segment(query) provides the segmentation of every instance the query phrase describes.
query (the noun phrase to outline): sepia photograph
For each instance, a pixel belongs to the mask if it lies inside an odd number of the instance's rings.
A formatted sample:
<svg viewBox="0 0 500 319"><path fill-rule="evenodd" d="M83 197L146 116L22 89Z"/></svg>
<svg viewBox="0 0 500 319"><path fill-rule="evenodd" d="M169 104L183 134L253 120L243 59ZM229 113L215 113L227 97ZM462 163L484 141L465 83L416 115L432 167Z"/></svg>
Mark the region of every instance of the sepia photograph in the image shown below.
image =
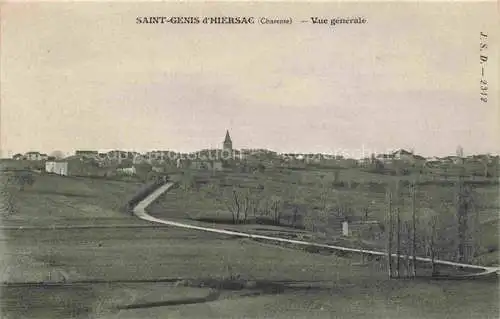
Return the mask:
<svg viewBox="0 0 500 319"><path fill-rule="evenodd" d="M224 1L1 1L0 9L0 319L251 319L332 319L484 319L500 317L499 294L500 143L499 64L500 11L498 1Z"/></svg>

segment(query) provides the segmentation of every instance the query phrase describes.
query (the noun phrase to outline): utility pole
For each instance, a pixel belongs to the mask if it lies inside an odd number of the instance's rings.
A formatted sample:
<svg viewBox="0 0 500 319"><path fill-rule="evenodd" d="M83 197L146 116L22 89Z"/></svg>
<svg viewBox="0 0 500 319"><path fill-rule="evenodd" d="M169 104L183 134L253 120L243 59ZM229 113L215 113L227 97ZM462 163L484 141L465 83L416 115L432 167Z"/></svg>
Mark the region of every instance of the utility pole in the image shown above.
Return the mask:
<svg viewBox="0 0 500 319"><path fill-rule="evenodd" d="M417 266L416 261L416 183L412 183L414 184L409 187L411 187L411 191L412 213L412 263L413 277L416 277L416 270Z"/></svg>
<svg viewBox="0 0 500 319"><path fill-rule="evenodd" d="M400 209L401 202L402 202L400 194L399 181L399 179L396 183L395 193L394 195L395 199L395 203L396 225L396 266L395 273L397 278L401 277L400 276L400 249L401 235L400 237L401 231Z"/></svg>
<svg viewBox="0 0 500 319"><path fill-rule="evenodd" d="M395 207L396 215L396 277L399 278L400 276L400 254L401 230L401 226L400 211L399 207Z"/></svg>
<svg viewBox="0 0 500 319"><path fill-rule="evenodd" d="M392 278L392 235L393 230L392 219L392 193L390 189L388 189L387 198L388 206L387 215L388 225L387 229L388 233L387 240L387 250L388 270L389 278Z"/></svg>

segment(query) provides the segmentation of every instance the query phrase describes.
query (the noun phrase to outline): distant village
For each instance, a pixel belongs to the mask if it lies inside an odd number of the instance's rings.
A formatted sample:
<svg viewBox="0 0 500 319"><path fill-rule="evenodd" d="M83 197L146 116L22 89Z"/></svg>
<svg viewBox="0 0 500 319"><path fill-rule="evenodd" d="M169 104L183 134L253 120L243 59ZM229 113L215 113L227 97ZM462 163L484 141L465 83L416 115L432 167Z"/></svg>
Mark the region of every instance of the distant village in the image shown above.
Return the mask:
<svg viewBox="0 0 500 319"><path fill-rule="evenodd" d="M208 149L190 153L182 153L170 151L153 151L142 153L132 151L114 150L107 152L100 152L96 150L77 150L72 156L52 156L35 151L31 151L24 154L15 154L12 160L21 161L30 161L40 163L36 166L39 171L61 175L88 176L96 176L107 177L115 175L129 176L142 175L150 173L167 173L174 170L187 169L213 171L221 171L225 169L238 167L242 170L262 170L269 166L301 166L309 165L369 167L377 166L392 165L397 162L414 167L430 167L451 164L471 164L484 167L493 163L496 168L500 156L487 154L466 156L459 154L453 156L424 158L411 151L400 149L388 154L372 154L368 157L360 159L346 158L340 155L292 153L279 153L263 149L234 149L232 140L227 130L220 149Z"/></svg>

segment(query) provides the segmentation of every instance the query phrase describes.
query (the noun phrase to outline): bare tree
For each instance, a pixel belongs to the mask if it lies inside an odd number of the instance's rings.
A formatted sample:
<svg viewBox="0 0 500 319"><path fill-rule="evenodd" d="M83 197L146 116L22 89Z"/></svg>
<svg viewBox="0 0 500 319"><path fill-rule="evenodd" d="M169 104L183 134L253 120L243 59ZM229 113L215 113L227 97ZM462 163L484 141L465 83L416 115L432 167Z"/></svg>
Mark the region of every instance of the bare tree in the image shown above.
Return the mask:
<svg viewBox="0 0 500 319"><path fill-rule="evenodd" d="M395 185L394 198L394 208L396 220L396 265L395 274L398 279L400 277L401 247L401 215L400 208L402 201L400 190L400 181L398 180Z"/></svg>
<svg viewBox="0 0 500 319"><path fill-rule="evenodd" d="M489 169L490 157L488 153L483 159L482 162L483 166L483 170L484 176L485 178L489 177Z"/></svg>
<svg viewBox="0 0 500 319"><path fill-rule="evenodd" d="M274 223L277 225L280 225L281 221L282 213L282 204L283 206L282 200L280 197L276 196L272 196L271 199L271 209L273 216Z"/></svg>
<svg viewBox="0 0 500 319"><path fill-rule="evenodd" d="M333 185L338 185L340 181L340 172L339 170L335 170L333 177Z"/></svg>
<svg viewBox="0 0 500 319"><path fill-rule="evenodd" d="M416 194L417 190L415 181L410 186L411 201L412 215L412 250L412 263L413 277L416 277L416 271L417 267L416 258L416 208Z"/></svg>
<svg viewBox="0 0 500 319"><path fill-rule="evenodd" d="M456 211L457 229L458 245L457 249L458 255L458 261L465 262L467 258L466 255L466 244L468 229L468 214L472 204L471 201L471 194L470 187L466 185L463 181L462 176L458 178L456 193Z"/></svg>
<svg viewBox="0 0 500 319"><path fill-rule="evenodd" d="M322 188L320 192L320 210L323 212L327 211L329 208L329 202L331 198L332 192L332 191L328 184L324 182L321 185Z"/></svg>
<svg viewBox="0 0 500 319"><path fill-rule="evenodd" d="M359 231L356 235L356 243L359 249L363 249L363 246L364 244L362 235ZM361 253L361 263L364 264L365 262L365 254L363 253Z"/></svg>
<svg viewBox="0 0 500 319"><path fill-rule="evenodd" d="M254 219L257 217L257 212L259 208L260 204L259 197L257 196L253 196L251 199L251 201L250 210Z"/></svg>
<svg viewBox="0 0 500 319"><path fill-rule="evenodd" d="M24 191L26 186L26 185L31 186L34 184L35 180L34 176L30 173L31 172L23 171L18 175L16 176L20 191Z"/></svg>
<svg viewBox="0 0 500 319"><path fill-rule="evenodd" d="M311 211L305 211L304 213L303 222L304 228L313 232L314 232L317 230L316 223L316 218L315 214Z"/></svg>
<svg viewBox="0 0 500 319"><path fill-rule="evenodd" d="M368 220L369 212L369 207L365 207L363 208L364 212L364 218L366 222Z"/></svg>
<svg viewBox="0 0 500 319"><path fill-rule="evenodd" d="M400 211L399 207L395 207L396 219L396 268L396 277L399 278L400 276L400 265L401 257L400 259L401 249L401 222Z"/></svg>
<svg viewBox="0 0 500 319"><path fill-rule="evenodd" d="M422 210L423 218L425 222L421 224L422 229L420 230L423 235L423 246L425 249L425 255L431 259L432 275L438 274L437 265L435 262L435 260L439 251L438 232L439 227L441 224L441 216L446 209L444 203L439 204L440 214L434 208L426 208Z"/></svg>
<svg viewBox="0 0 500 319"><path fill-rule="evenodd" d="M410 258L412 246L411 243L411 225L409 221L405 221L404 224L404 229L407 237L406 238L406 250L405 257L406 277L410 278L412 275L411 263Z"/></svg>
<svg viewBox="0 0 500 319"><path fill-rule="evenodd" d="M480 248L481 242L481 226L479 213L479 209L476 208L474 198L472 195L470 199L471 205L471 209L474 214L474 216L471 235L473 243L473 250L470 256L474 258L477 254Z"/></svg>
<svg viewBox="0 0 500 319"><path fill-rule="evenodd" d="M429 247L431 262L432 272L432 276L434 276L438 274L437 267L435 260L437 250L436 248L437 244L436 239L437 241L437 217L436 215L432 215L429 221L430 231Z"/></svg>
<svg viewBox="0 0 500 319"><path fill-rule="evenodd" d="M230 193L228 197L229 198L225 203L227 208L228 208L232 215L232 220L233 224L237 224L239 222L239 218L241 209L240 200L237 193L236 189L233 188Z"/></svg>
<svg viewBox="0 0 500 319"><path fill-rule="evenodd" d="M251 197L251 193L250 190L247 190L240 193L241 202L243 214L243 223L246 223L248 219L248 213L252 208L254 205L253 201Z"/></svg>
<svg viewBox="0 0 500 319"><path fill-rule="evenodd" d="M392 241L393 231L392 210L392 192L389 188L386 195L388 208L387 209L387 225L388 223L387 232L387 252L388 268L388 272L389 278L392 278Z"/></svg>
<svg viewBox="0 0 500 319"><path fill-rule="evenodd" d="M273 206L272 200L269 196L264 202L263 210L262 211L265 217L273 218L273 209L272 204Z"/></svg>
<svg viewBox="0 0 500 319"><path fill-rule="evenodd" d="M297 226L300 221L299 222L300 214L300 204L303 200L300 195L301 195L299 189L297 185L293 183L289 183L286 187L284 191L285 192L284 197L284 198L288 199L287 202L287 206L292 208L292 212L291 221L289 220L290 224L293 226Z"/></svg>
<svg viewBox="0 0 500 319"><path fill-rule="evenodd" d="M229 203L233 204L229 206L229 210L230 209L233 216L233 224L235 224L239 223L240 219L240 215L241 207L240 198L238 197L238 193L235 188L232 191L232 201Z"/></svg>
<svg viewBox="0 0 500 319"><path fill-rule="evenodd" d="M335 198L335 190L332 186L332 182L327 180L327 178L323 178L319 186L321 188L319 193L320 197L317 207L314 212L313 223L315 225L312 225L315 231L320 231L326 234L328 227L330 214L335 210L335 206L332 201L337 200L337 213L341 214L341 210L338 198Z"/></svg>
<svg viewBox="0 0 500 319"><path fill-rule="evenodd" d="M292 208L292 216L291 225L295 227L298 226L301 221L300 218L301 217L300 212L300 206L298 203L294 202L293 202L290 204Z"/></svg>
<svg viewBox="0 0 500 319"><path fill-rule="evenodd" d="M205 188L207 195L221 205L223 205L231 214L233 223L237 224L241 222L246 222L248 219L248 213L252 210L254 210L254 215L257 208L249 190L242 191L234 187L230 189L227 188L222 191L220 186L213 184Z"/></svg>
<svg viewBox="0 0 500 319"><path fill-rule="evenodd" d="M470 262L471 258L474 258L479 248L481 234L480 234L481 226L480 228L479 210L475 208L474 194L471 186L466 184L462 180L457 189L457 200L456 211L457 229L458 245L457 249L458 255L458 260L464 262Z"/></svg>

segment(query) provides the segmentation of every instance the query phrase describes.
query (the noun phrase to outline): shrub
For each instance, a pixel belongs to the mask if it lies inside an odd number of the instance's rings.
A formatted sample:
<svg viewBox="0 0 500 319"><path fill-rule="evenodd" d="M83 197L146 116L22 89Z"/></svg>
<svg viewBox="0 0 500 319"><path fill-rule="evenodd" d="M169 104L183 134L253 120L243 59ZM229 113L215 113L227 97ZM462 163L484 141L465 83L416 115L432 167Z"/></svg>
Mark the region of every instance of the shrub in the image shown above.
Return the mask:
<svg viewBox="0 0 500 319"><path fill-rule="evenodd" d="M26 185L31 186L34 184L35 180L34 176L29 172L24 171L20 173L15 178L19 186L21 191L23 191L24 190Z"/></svg>
<svg viewBox="0 0 500 319"><path fill-rule="evenodd" d="M141 201L144 199L162 185L162 184L156 181L149 183L145 185L140 189L138 191L127 203L126 208L129 211L136 205Z"/></svg>
<svg viewBox="0 0 500 319"><path fill-rule="evenodd" d="M491 245L487 245L486 248L488 253L492 253L498 250L498 246L495 244L489 244Z"/></svg>
<svg viewBox="0 0 500 319"><path fill-rule="evenodd" d="M318 253L320 252L320 248L316 246L307 246L303 249L307 252L310 253Z"/></svg>

